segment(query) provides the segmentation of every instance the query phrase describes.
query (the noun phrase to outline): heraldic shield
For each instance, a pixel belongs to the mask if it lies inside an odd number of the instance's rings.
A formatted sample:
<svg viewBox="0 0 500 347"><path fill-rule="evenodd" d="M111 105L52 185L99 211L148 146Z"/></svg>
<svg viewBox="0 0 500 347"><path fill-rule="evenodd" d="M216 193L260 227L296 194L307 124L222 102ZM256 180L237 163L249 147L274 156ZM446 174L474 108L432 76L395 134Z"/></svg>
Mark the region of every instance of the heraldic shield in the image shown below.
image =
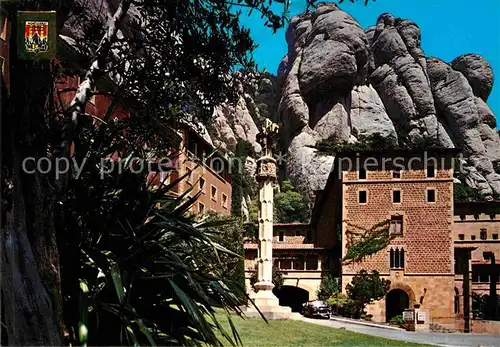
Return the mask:
<svg viewBox="0 0 500 347"><path fill-rule="evenodd" d="M48 33L49 27L47 21L25 21L25 48L26 52L31 52L35 53L44 52L48 51Z"/></svg>
<svg viewBox="0 0 500 347"><path fill-rule="evenodd" d="M25 59L35 59L44 60L54 58L56 54L57 37L56 30L56 11L17 11L18 37L18 53L20 58Z"/></svg>

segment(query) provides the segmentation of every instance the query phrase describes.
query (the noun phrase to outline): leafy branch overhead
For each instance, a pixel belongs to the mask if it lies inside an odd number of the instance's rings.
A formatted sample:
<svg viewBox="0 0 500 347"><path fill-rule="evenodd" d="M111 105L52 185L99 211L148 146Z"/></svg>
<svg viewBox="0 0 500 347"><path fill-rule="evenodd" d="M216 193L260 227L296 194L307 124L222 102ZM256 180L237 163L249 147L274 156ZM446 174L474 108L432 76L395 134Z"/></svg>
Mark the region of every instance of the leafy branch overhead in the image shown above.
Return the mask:
<svg viewBox="0 0 500 347"><path fill-rule="evenodd" d="M360 227L349 224L346 232L347 242L347 250L346 254L342 260L346 264L358 262L362 262L366 257L374 254L387 247L393 237L389 232L390 220L385 220L376 224L369 229L360 228Z"/></svg>

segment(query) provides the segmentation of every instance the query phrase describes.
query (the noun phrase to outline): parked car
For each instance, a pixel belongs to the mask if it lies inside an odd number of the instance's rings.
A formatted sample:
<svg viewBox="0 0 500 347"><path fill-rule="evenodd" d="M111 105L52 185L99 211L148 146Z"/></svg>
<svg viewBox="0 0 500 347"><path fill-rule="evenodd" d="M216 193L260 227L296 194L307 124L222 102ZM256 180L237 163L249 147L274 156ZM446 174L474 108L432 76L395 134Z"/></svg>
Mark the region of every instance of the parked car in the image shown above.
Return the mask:
<svg viewBox="0 0 500 347"><path fill-rule="evenodd" d="M330 318L330 314L331 312L330 307L326 301L316 300L312 301L310 301L303 304L302 314L306 317L315 317L319 316L325 318Z"/></svg>

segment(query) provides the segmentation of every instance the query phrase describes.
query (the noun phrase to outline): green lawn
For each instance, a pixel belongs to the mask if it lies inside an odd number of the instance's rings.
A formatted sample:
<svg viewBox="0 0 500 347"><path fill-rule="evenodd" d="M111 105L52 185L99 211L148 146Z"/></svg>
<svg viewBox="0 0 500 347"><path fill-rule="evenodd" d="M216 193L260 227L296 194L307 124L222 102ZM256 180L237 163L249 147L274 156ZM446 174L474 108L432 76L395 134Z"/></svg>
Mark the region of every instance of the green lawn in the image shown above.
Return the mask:
<svg viewBox="0 0 500 347"><path fill-rule="evenodd" d="M417 344L394 340L385 339L377 337L355 333L328 327L321 326L300 321L288 320L270 320L267 324L264 320L257 318L247 318L243 319L234 315L232 320L240 336L244 346L254 347L271 346L363 346L426 346ZM230 328L226 316L220 315L220 322L224 323L224 327L229 334L231 334ZM231 346L228 342L224 346ZM223 336L220 341L224 341Z"/></svg>

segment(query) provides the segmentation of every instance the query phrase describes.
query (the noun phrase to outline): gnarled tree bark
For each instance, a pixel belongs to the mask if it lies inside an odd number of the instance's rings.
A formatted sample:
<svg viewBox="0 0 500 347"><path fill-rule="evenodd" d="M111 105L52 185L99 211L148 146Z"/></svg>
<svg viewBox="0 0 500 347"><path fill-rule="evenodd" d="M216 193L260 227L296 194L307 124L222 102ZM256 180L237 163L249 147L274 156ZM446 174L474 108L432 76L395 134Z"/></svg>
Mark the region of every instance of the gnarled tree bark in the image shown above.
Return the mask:
<svg viewBox="0 0 500 347"><path fill-rule="evenodd" d="M56 220L62 221L56 207L66 192L66 184L54 179L54 172L42 166L24 165L26 157L38 164L41 158L47 158L48 146L51 140L47 135L49 129L46 122L47 110L55 83L50 62L28 61L17 59L16 34L16 22L12 21L12 38L10 42L10 96L2 94L2 107L7 111L2 114L2 168L6 173L2 178L2 226L0 238L1 291L3 304L2 308L6 325L9 345L62 345L64 328L59 258L56 236ZM132 1L124 0L120 4L115 14L107 24L107 29L96 53L96 57L79 89L68 113L69 126L64 128L60 151L54 158L64 157L69 159L70 147L75 135L78 116L83 113L95 81L104 74L103 63L115 39L118 28ZM62 180L67 180L67 176L62 176Z"/></svg>

